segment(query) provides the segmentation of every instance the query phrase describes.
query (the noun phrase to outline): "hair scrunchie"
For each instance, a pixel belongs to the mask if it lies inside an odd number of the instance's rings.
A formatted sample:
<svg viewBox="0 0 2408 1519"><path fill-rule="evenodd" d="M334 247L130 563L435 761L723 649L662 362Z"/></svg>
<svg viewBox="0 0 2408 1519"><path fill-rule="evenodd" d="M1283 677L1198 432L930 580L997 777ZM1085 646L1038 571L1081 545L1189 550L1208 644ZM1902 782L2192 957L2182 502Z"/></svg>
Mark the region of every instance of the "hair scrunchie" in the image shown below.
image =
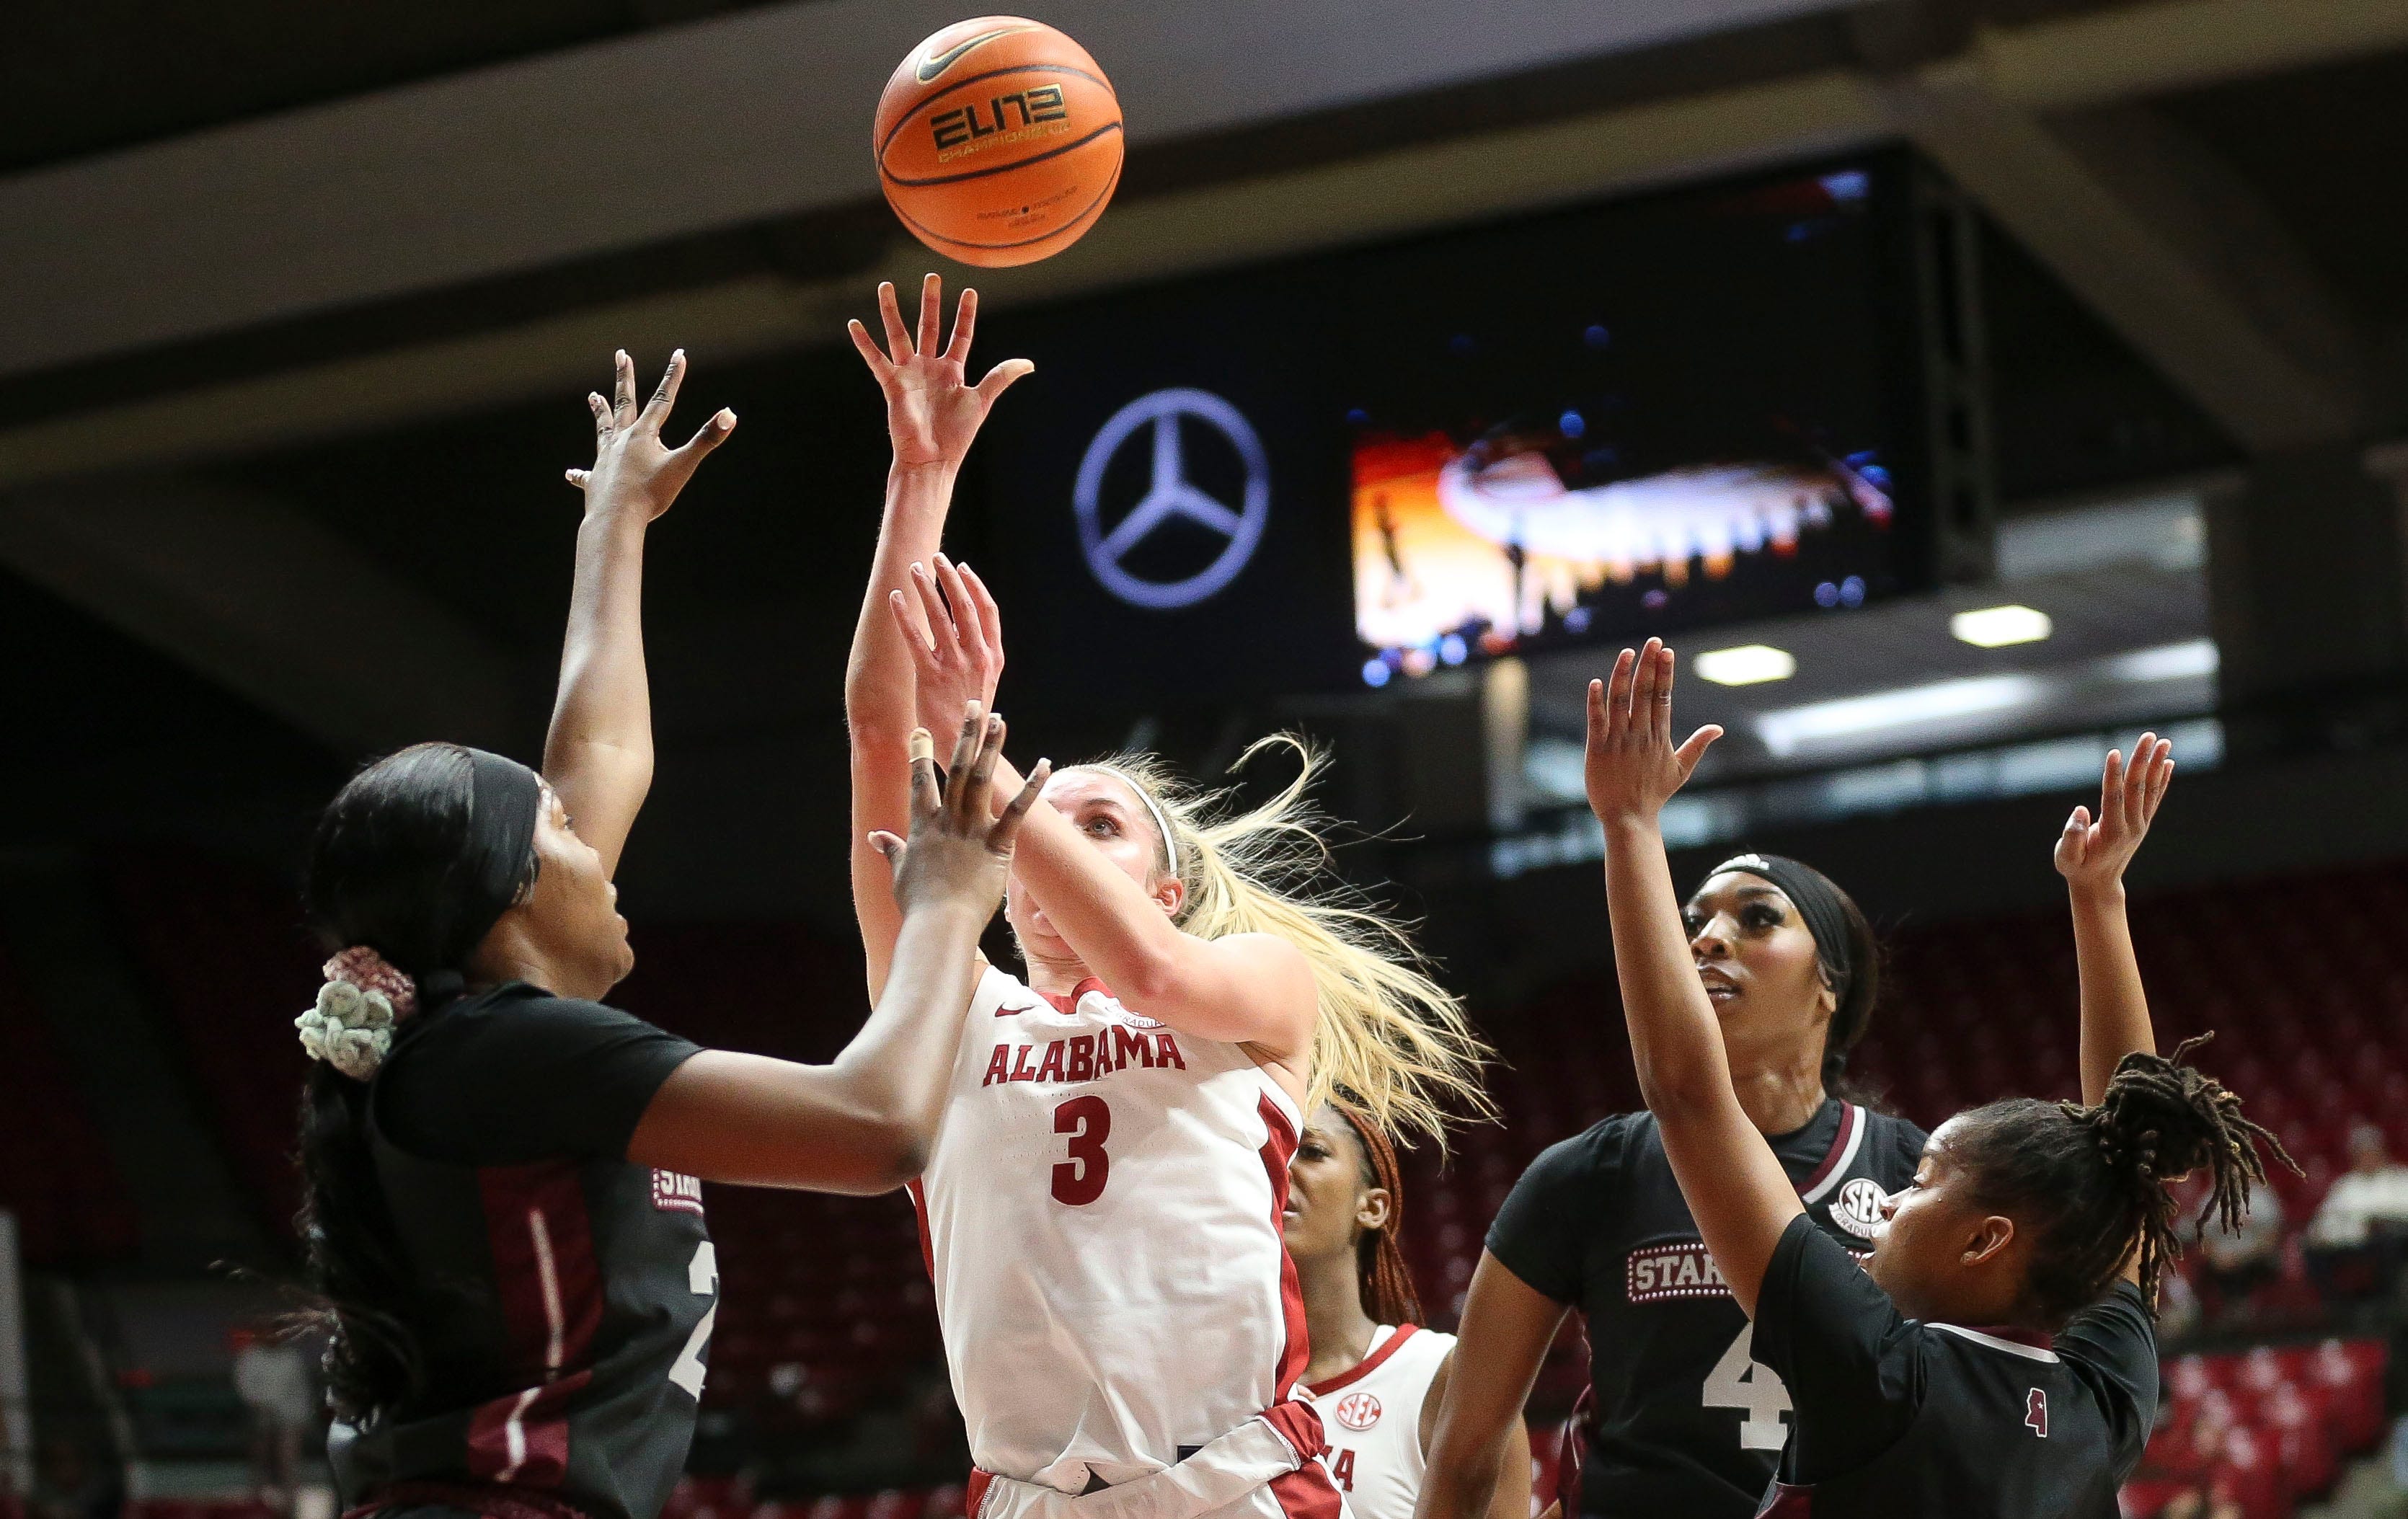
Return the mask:
<svg viewBox="0 0 2408 1519"><path fill-rule="evenodd" d="M364 1082L373 1077L390 1048L393 1027L418 1010L417 983L368 946L361 945L345 949L325 962L322 968L326 981L314 1004L294 1020L303 1047L313 1059L328 1062L346 1077Z"/></svg>

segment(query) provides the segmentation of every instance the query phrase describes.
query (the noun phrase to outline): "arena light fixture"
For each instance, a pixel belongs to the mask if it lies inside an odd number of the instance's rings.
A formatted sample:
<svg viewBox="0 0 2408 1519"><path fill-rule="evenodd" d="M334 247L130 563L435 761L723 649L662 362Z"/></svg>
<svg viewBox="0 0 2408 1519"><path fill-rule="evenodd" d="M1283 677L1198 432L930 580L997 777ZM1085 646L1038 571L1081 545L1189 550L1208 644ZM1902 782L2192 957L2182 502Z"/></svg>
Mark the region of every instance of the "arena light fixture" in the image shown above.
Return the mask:
<svg viewBox="0 0 2408 1519"><path fill-rule="evenodd" d="M1950 618L1950 632L1956 639L1978 647L1992 648L2040 641L2050 638L2054 623L2046 613L2026 606L2012 604L1958 612Z"/></svg>
<svg viewBox="0 0 2408 1519"><path fill-rule="evenodd" d="M2053 689L2050 681L2031 675L2007 674L1943 681L1817 703L1760 714L1754 722L1758 736L1773 755L1786 757L1799 752L1878 732L1938 726L2032 707Z"/></svg>
<svg viewBox="0 0 2408 1519"><path fill-rule="evenodd" d="M1692 663L1696 674L1701 679L1724 686L1740 686L1776 681L1794 676L1798 662L1787 651L1758 643L1709 651L1696 655Z"/></svg>

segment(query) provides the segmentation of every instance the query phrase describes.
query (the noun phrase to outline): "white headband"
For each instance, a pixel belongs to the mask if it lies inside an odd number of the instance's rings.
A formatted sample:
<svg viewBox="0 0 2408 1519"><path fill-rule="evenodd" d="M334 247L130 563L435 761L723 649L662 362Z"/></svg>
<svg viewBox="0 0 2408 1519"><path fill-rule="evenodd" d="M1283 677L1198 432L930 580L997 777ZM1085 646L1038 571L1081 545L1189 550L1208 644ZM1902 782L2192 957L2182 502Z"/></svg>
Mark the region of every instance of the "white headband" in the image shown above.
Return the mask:
<svg viewBox="0 0 2408 1519"><path fill-rule="evenodd" d="M1103 772L1122 781L1143 805L1155 824L1167 857L1168 873L1174 880L1180 876L1180 853L1177 838L1164 810L1137 778L1113 765L1097 762L1075 767Z"/></svg>

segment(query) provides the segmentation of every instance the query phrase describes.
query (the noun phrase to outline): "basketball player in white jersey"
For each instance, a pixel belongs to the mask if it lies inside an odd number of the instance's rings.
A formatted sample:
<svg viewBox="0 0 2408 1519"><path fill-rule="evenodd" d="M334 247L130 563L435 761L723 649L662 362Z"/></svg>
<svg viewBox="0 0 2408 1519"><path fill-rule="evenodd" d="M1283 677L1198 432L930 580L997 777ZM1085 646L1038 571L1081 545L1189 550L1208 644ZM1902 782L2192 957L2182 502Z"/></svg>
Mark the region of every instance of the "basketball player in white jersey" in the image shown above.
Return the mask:
<svg viewBox="0 0 2408 1519"><path fill-rule="evenodd" d="M1354 1111L1326 1102L1314 1111L1291 1168L1284 1235L1301 1283L1312 1352L1305 1375L1304 1395L1321 1412L1328 1446L1322 1457L1355 1519L1412 1519L1429 1440L1455 1355L1455 1337L1424 1328L1417 1292L1399 1242L1403 1192L1394 1148L1375 1125ZM1526 1431L1512 1430L1487 1519L1531 1519L1530 1463Z"/></svg>
<svg viewBox="0 0 2408 1519"><path fill-rule="evenodd" d="M954 1386L973 1451L977 1519L1066 1519L1074 1498L1082 1519L1338 1518L1343 1507L1316 1455L1320 1420L1291 1394L1307 1358L1299 1286L1279 1236L1288 1172L1309 1103L1335 1080L1383 1122L1436 1127L1441 1096L1478 1107L1477 1049L1452 998L1412 967L1409 947L1379 920L1278 892L1259 877L1293 863L1303 781L1254 814L1215 823L1136 758L1057 771L1025 824L1006 910L1030 973L1026 982L988 966L967 1009L948 1111L916 1191ZM880 541L847 676L854 804L854 896L873 987L886 975L897 930L884 860L861 840L903 818L908 797L888 773L922 709L993 688L1002 664L998 615L981 585L936 554L955 471L994 398L1030 366L1010 360L972 387L963 374L976 308L965 292L950 345L941 347L940 292L934 275L924 284L916 337L882 285L885 352L855 322L853 336L885 396L895 457Z"/></svg>

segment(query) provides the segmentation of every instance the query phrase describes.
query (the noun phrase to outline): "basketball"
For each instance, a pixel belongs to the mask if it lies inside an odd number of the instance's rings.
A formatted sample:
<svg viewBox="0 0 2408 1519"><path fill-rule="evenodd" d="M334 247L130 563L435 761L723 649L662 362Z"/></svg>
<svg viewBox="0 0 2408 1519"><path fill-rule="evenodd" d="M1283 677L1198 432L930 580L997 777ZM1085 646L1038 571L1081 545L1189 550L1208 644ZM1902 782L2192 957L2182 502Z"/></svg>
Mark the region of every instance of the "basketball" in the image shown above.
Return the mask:
<svg viewBox="0 0 2408 1519"><path fill-rule="evenodd" d="M885 196L902 222L926 246L967 265L993 267L1033 263L1070 246L1096 222L1118 182L1124 153L1121 112L1112 86L1082 47L1054 27L1016 17L982 17L955 23L932 35L909 53L886 84L876 115L872 143Z"/></svg>

